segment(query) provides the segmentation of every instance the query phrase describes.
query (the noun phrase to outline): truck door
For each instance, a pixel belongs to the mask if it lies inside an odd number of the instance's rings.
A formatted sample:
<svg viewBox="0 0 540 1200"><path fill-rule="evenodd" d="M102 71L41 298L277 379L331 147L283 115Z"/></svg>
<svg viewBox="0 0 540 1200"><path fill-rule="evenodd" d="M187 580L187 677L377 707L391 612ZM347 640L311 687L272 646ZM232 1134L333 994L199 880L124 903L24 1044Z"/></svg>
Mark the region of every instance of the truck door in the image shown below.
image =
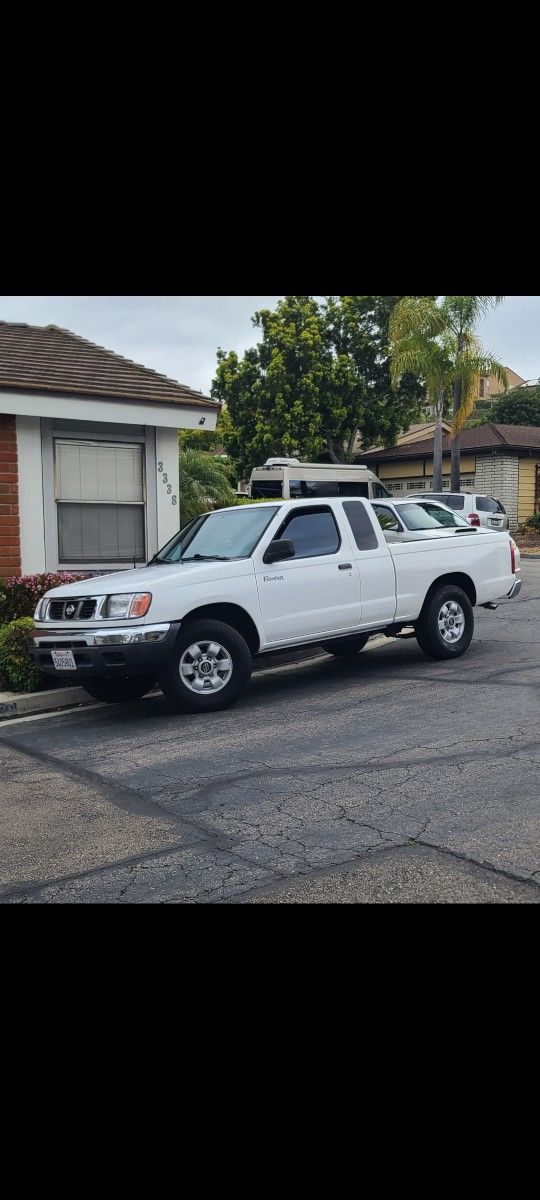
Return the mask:
<svg viewBox="0 0 540 1200"><path fill-rule="evenodd" d="M341 532L331 508L321 505L291 511L274 534L274 539L289 538L295 546L295 558L267 565L263 561L267 538L257 554L255 570L263 622L268 643L293 641L318 637L333 632L357 628L361 619L359 576L352 542L344 521Z"/></svg>
<svg viewBox="0 0 540 1200"><path fill-rule="evenodd" d="M343 500L343 510L350 526L355 548L355 560L359 575L362 616L361 620L362 626L367 628L389 623L394 619L396 608L396 579L393 559L386 543L373 526L372 516L363 500Z"/></svg>

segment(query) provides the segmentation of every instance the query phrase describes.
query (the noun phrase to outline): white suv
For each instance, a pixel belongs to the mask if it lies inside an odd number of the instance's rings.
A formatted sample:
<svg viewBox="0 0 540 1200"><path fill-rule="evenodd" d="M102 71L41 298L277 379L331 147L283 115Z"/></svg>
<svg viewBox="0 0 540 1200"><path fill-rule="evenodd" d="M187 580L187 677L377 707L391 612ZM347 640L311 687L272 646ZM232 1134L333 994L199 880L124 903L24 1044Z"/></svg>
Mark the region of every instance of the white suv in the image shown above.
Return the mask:
<svg viewBox="0 0 540 1200"><path fill-rule="evenodd" d="M482 494L463 492L457 493L447 492L437 493L426 491L411 494L410 499L417 497L428 498L446 505L453 510L460 513L473 527L483 527L499 531L509 529L509 520L503 505L499 499Z"/></svg>

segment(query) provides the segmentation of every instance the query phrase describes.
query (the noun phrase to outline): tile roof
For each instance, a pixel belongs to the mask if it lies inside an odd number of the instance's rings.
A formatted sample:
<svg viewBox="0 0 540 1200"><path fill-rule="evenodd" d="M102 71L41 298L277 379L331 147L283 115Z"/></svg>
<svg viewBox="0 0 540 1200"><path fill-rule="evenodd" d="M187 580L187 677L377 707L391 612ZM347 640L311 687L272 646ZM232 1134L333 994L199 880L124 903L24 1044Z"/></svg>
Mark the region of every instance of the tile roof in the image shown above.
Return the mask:
<svg viewBox="0 0 540 1200"><path fill-rule="evenodd" d="M65 393L83 396L202 407L216 409L218 405L208 397L153 370L137 364L112 351L97 345L69 331L53 325L35 326L0 321L0 390Z"/></svg>
<svg viewBox="0 0 540 1200"><path fill-rule="evenodd" d="M460 439L460 451L488 451L493 449L526 450L540 451L540 427L489 423L478 427L464 430ZM399 459L416 459L425 455L429 456L433 454L433 437L425 440L396 445L392 447L360 453L362 461L383 461ZM450 437L443 435L443 453L449 453L451 448Z"/></svg>

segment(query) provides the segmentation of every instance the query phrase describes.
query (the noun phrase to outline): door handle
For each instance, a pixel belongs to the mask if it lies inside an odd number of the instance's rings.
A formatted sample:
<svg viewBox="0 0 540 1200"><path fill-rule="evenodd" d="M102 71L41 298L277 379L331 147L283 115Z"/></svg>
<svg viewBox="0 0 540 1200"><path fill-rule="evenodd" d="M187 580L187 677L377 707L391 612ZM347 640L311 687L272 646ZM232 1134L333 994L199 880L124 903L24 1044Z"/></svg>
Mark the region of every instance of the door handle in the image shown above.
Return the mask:
<svg viewBox="0 0 540 1200"><path fill-rule="evenodd" d="M343 570L352 570L352 564L350 563L343 563L338 565L338 570L342 571Z"/></svg>

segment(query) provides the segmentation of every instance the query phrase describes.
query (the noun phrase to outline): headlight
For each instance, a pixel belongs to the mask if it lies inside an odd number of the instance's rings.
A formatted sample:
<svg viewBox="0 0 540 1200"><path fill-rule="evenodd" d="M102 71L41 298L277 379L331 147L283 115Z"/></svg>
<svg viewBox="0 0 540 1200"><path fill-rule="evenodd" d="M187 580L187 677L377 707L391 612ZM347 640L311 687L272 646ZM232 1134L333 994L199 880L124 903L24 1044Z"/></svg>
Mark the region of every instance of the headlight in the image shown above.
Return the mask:
<svg viewBox="0 0 540 1200"><path fill-rule="evenodd" d="M109 596L106 606L106 616L110 618L119 619L142 617L147 613L151 603L152 595L149 593L138 593L134 594L122 594Z"/></svg>

